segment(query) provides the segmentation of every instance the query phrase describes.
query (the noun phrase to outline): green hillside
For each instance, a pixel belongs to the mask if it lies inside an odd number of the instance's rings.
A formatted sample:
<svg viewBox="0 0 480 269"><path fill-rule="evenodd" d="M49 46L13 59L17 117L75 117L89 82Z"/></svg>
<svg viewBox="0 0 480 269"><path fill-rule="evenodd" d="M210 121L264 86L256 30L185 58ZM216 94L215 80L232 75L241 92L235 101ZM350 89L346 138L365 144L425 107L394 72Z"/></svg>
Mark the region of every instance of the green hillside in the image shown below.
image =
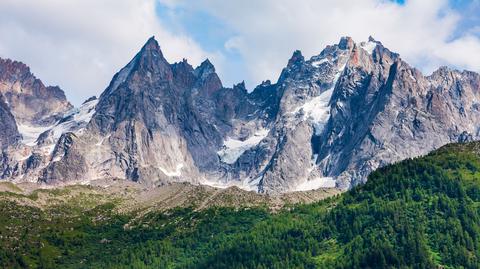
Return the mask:
<svg viewBox="0 0 480 269"><path fill-rule="evenodd" d="M346 193L313 204L286 206L278 212L272 212L267 206L246 208L212 207L200 210L193 208L178 208L165 211L151 210L144 214L116 209L118 201L85 196L85 201L57 203L52 207L41 208L17 202L26 197L10 192L2 192L0 202L0 267L5 268L254 268L480 268L480 143L448 145L424 157L406 161L380 169L371 174L367 183Z"/></svg>

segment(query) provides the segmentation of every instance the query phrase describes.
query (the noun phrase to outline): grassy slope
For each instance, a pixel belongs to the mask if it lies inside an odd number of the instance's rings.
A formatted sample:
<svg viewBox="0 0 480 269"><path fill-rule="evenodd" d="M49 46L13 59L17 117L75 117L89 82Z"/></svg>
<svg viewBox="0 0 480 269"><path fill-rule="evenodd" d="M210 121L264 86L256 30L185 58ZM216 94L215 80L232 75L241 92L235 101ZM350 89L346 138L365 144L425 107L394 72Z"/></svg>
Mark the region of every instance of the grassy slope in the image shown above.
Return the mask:
<svg viewBox="0 0 480 269"><path fill-rule="evenodd" d="M344 194L309 205L286 206L281 212L273 213L266 207L235 208L214 206L199 210L187 207L164 211L150 210L140 214L135 211L117 211L118 201L87 196L63 201L43 209L13 202L15 194L2 193L4 199L0 199L0 267L87 268L434 268L440 266L447 268L478 268L480 264L480 210L480 170L479 143L447 146L427 156L379 169L371 175L367 184Z"/></svg>

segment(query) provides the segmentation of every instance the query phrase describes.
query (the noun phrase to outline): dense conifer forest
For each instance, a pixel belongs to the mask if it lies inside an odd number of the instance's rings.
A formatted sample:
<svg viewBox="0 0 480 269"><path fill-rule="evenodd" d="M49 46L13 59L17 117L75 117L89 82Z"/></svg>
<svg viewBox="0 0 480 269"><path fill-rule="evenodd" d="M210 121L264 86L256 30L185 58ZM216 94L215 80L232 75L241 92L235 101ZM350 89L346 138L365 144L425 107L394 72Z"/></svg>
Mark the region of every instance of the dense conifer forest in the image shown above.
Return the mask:
<svg viewBox="0 0 480 269"><path fill-rule="evenodd" d="M203 210L182 207L167 211L151 211L146 214L124 213L115 210L115 201L102 203L86 211L80 210L75 203L44 209L16 203L16 194L5 192L0 195L0 267L5 268L480 268L480 143L448 145L424 157L408 160L382 168L371 174L367 183L350 191L314 204L286 206L277 213L265 207L241 208L213 207Z"/></svg>

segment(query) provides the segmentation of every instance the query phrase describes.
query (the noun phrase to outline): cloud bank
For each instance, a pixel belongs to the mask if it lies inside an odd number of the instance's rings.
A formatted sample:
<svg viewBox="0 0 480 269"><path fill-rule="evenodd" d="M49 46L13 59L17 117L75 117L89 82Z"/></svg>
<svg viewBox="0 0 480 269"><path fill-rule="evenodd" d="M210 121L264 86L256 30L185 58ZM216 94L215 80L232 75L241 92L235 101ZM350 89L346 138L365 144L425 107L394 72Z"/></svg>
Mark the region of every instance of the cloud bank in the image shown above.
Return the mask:
<svg viewBox="0 0 480 269"><path fill-rule="evenodd" d="M386 0L231 0L103 0L41 0L37 1L21 0L1 0L0 10L4 11L0 17L0 57L7 57L27 63L35 74L48 84L59 84L76 105L91 95L98 95L107 85L114 73L127 63L151 35L155 35L167 59L172 62L187 58L193 65L197 65L205 58L211 58L226 86L244 80L250 88L267 78L275 81L294 50L299 49L308 57L318 53L327 45L337 43L341 36L351 36L358 42L365 40L371 35L393 51L400 53L405 60L428 74L441 65L447 65L460 69L480 71L480 27L479 22L480 0L462 1L463 10L455 9L448 0L408 0L401 4ZM215 35L215 31L192 22L201 22L205 17L224 28L221 34ZM199 14L198 20L185 20ZM158 11L159 6L168 10L162 13ZM169 14L169 23L161 14ZM222 47L209 47L214 42Z"/></svg>
<svg viewBox="0 0 480 269"><path fill-rule="evenodd" d="M181 32L172 33L162 25L155 11L156 0L91 0L41 0L37 1L23 0L1 0L0 5L2 12L0 19L0 57L23 61L30 66L33 72L47 84L60 85L66 92L69 99L78 104L90 96L100 94L116 72L128 62L150 36L155 35L167 59L171 61L188 58L190 62L197 64L209 55L193 40Z"/></svg>
<svg viewBox="0 0 480 269"><path fill-rule="evenodd" d="M248 67L250 78L255 83L267 78L275 80L293 50L300 49L307 56L318 54L326 45L337 43L341 36L352 36L356 42L364 41L371 35L393 51L399 52L404 59L428 74L441 65L447 65L462 69L480 71L480 41L478 33L478 26L470 29L460 29L462 21L474 19L470 13L469 18L463 18L461 13L453 9L447 0L407 0L402 5L394 1L378 0L305 0L301 1L279 0L253 0L237 1L203 0L195 1L169 0L165 5L182 10L203 10L218 18L237 33L225 42L225 49L239 51ZM479 0L471 2L470 10L479 6Z"/></svg>

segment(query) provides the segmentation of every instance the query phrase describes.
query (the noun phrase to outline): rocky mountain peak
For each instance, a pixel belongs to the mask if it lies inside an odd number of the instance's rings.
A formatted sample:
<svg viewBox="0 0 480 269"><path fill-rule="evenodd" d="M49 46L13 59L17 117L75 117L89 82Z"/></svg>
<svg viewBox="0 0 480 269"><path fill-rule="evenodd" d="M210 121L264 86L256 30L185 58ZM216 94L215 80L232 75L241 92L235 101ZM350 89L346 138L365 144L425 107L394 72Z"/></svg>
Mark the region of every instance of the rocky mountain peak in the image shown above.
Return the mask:
<svg viewBox="0 0 480 269"><path fill-rule="evenodd" d="M245 83L245 81L242 81L238 83L233 86L233 88L239 89L242 90L247 91Z"/></svg>
<svg viewBox="0 0 480 269"><path fill-rule="evenodd" d="M442 89L447 89L452 88L456 90L452 94L455 96L464 94L462 90L466 85L470 85L471 90L475 91L480 88L480 74L470 71L462 71L456 70L446 66L443 66L436 70L429 76L427 78L431 85L439 90ZM477 104L478 100L476 98L471 101Z"/></svg>
<svg viewBox="0 0 480 269"><path fill-rule="evenodd" d="M171 65L175 82L182 88L188 88L192 86L197 80L194 69L193 68L188 62L185 58L181 62L175 63Z"/></svg>
<svg viewBox="0 0 480 269"><path fill-rule="evenodd" d="M146 54L150 53L154 55L153 56L163 57L163 53L162 52L159 44L155 38L156 37L152 36L146 42L140 51L140 54Z"/></svg>
<svg viewBox="0 0 480 269"><path fill-rule="evenodd" d="M432 73L431 77L436 77L440 78L448 76L450 76L455 73L459 73L458 71L451 68L447 66L442 66L440 67Z"/></svg>
<svg viewBox="0 0 480 269"><path fill-rule="evenodd" d="M242 81L231 88L223 87L213 64L207 59L194 69L186 60L170 65L164 57L158 43L152 36L135 57L114 76L110 84L98 99L90 99L80 107L63 114L63 118L37 138L32 135L25 154L13 149L0 165L4 177L41 178L44 182L88 181L94 178L117 178L142 182L150 186L173 181L187 181L197 183L234 185L265 192L279 192L326 187L348 188L364 181L369 173L377 168L402 159L417 156L450 142L476 139L480 138L480 79L478 74L471 72L460 72L441 68L428 78L410 66L372 37L365 42L356 43L349 37L344 37L336 44L328 46L319 53L306 60L300 51L295 51L276 82L264 81L249 93ZM53 98L61 99L62 92L60 88L28 85L42 85L20 65L10 62L2 68L17 71L0 73L7 83L0 99L0 115L4 120L5 132L0 132L0 143L2 147L16 143L16 129L17 112L11 114L9 110L23 98L11 93L28 92L46 91ZM25 165L28 156L34 156L35 165Z"/></svg>
<svg viewBox="0 0 480 269"><path fill-rule="evenodd" d="M262 81L260 85L258 86L263 87L271 86L272 84L270 80L264 80L266 81Z"/></svg>
<svg viewBox="0 0 480 269"><path fill-rule="evenodd" d="M215 68L213 64L211 63L209 59L205 59L195 70L195 72L199 77L204 78L210 74L215 73Z"/></svg>
<svg viewBox="0 0 480 269"><path fill-rule="evenodd" d="M119 88L125 83L148 78L151 80L160 81L172 81L173 79L172 67L164 57L160 47L154 36L150 37L141 49L128 64L115 74L107 89L100 95L100 104L102 103L102 99L107 96L112 94ZM133 90L131 87L124 87L124 89Z"/></svg>
<svg viewBox="0 0 480 269"><path fill-rule="evenodd" d="M304 57L301 52L300 50L295 50L293 53L293 54L289 60L287 65L287 69L289 67L303 63L305 61Z"/></svg>
<svg viewBox="0 0 480 269"><path fill-rule="evenodd" d="M351 37L346 36L341 38L338 44L338 47L342 50L350 50L354 47L355 43Z"/></svg>
<svg viewBox="0 0 480 269"><path fill-rule="evenodd" d="M182 61L174 63L172 66L172 69L179 69L183 70L187 72L194 73L194 69L193 69L192 65L189 64L187 59L183 58Z"/></svg>
<svg viewBox="0 0 480 269"><path fill-rule="evenodd" d="M158 43L153 36L145 43L145 44L137 55L134 59L135 65L133 69L134 72L140 72L139 76L143 76L148 72L155 76L152 79L171 80L172 78L172 72L171 67L167 60L164 57L160 47Z"/></svg>
<svg viewBox="0 0 480 269"><path fill-rule="evenodd" d="M194 75L198 78L197 88L202 88L207 94L211 94L219 89L223 87L220 79L215 71L215 67L210 61L209 59L205 59L194 71Z"/></svg>
<svg viewBox="0 0 480 269"><path fill-rule="evenodd" d="M61 117L63 113L72 108L71 104L67 101L64 92L57 86L50 86L46 87L41 80L36 78L31 72L29 67L23 63L6 59L0 59L0 92L4 97L5 102L8 106L15 117L17 124L32 126L45 125L52 124Z"/></svg>
<svg viewBox="0 0 480 269"><path fill-rule="evenodd" d="M18 61L14 61L10 59L4 59L0 58L0 79L4 80L13 81L22 79L30 73L30 68L26 65L23 63Z"/></svg>

